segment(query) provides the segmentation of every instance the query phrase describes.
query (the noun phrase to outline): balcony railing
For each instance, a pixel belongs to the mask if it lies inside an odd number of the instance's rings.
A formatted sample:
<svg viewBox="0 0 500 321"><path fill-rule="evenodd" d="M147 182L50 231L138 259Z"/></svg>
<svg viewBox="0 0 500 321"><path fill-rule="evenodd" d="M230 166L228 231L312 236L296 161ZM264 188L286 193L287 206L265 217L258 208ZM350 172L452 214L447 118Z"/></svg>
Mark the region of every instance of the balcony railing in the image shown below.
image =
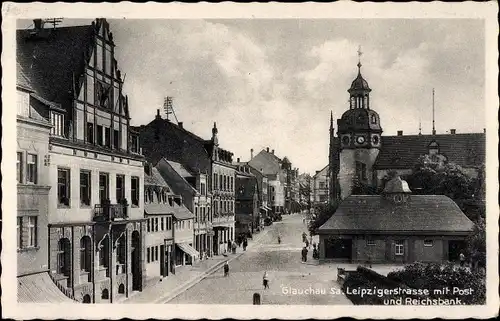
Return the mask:
<svg viewBox="0 0 500 321"><path fill-rule="evenodd" d="M96 204L94 210L94 221L113 221L117 219L128 219L128 204L103 204Z"/></svg>

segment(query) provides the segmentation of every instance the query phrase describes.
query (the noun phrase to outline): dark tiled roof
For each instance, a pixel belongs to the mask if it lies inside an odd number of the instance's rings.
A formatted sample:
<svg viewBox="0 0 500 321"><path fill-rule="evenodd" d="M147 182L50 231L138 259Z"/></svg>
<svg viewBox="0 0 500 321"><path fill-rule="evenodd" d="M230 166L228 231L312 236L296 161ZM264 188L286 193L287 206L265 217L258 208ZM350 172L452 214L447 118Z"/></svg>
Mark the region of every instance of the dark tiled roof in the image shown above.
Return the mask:
<svg viewBox="0 0 500 321"><path fill-rule="evenodd" d="M397 232L458 233L471 232L474 224L465 216L456 203L445 195L411 195L409 201L405 204L397 205L379 196L351 195L344 200L330 219L317 230L321 232L350 232L354 233L371 232Z"/></svg>
<svg viewBox="0 0 500 321"><path fill-rule="evenodd" d="M281 160L275 155L265 150L262 150L247 163L254 168L258 170L262 169L263 173L266 175L279 173L281 170L281 165L280 167Z"/></svg>
<svg viewBox="0 0 500 321"><path fill-rule="evenodd" d="M35 39L30 36L31 30L17 30L17 59L25 76L31 80L31 85L35 92L45 99L58 103L64 106L70 106L69 104L73 99L73 91L74 81L78 82L79 76L83 71L86 62L84 58L86 53L90 58L90 50L93 38L94 28L91 24L86 26L79 26L65 27L44 30L47 36ZM76 83L76 89L80 85Z"/></svg>
<svg viewBox="0 0 500 321"><path fill-rule="evenodd" d="M173 214L175 209L168 204L162 203L146 203L145 202L144 207L145 212L149 215L158 215Z"/></svg>
<svg viewBox="0 0 500 321"><path fill-rule="evenodd" d="M382 147L374 165L375 169L394 169L413 168L417 159L421 156L429 153L428 148L429 144L435 140L439 146L439 154L446 156L449 162L455 163L463 167L472 167L479 166L485 162L485 133L470 133L468 134L419 135L387 136L382 136L381 142Z"/></svg>
<svg viewBox="0 0 500 321"><path fill-rule="evenodd" d="M145 171L144 180L144 184L147 186L155 186L166 187L170 189L168 185L159 172L157 168L153 167L151 167L151 175L149 175Z"/></svg>
<svg viewBox="0 0 500 321"><path fill-rule="evenodd" d="M185 206L179 206L175 205L173 208L175 218L179 220L191 219L194 218L194 214L189 211Z"/></svg>
<svg viewBox="0 0 500 321"><path fill-rule="evenodd" d="M197 136L183 129L169 121L160 118L156 118L147 125L134 128L140 133L140 144L147 159L154 164L163 158L180 163L190 172L209 172L211 164L209 151L207 149L209 144Z"/></svg>

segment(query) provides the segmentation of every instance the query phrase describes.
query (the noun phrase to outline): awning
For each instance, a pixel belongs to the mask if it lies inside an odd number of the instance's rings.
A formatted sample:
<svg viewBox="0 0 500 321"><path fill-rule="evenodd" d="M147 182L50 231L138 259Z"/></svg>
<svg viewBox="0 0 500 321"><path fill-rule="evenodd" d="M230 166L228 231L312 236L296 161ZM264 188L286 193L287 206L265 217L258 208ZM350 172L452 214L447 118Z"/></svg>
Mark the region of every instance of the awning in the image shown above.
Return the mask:
<svg viewBox="0 0 500 321"><path fill-rule="evenodd" d="M77 302L65 296L51 279L47 272L18 277L17 279L18 287L18 303L75 303Z"/></svg>
<svg viewBox="0 0 500 321"><path fill-rule="evenodd" d="M199 258L199 252L187 243L176 243L177 246L184 252L194 258Z"/></svg>

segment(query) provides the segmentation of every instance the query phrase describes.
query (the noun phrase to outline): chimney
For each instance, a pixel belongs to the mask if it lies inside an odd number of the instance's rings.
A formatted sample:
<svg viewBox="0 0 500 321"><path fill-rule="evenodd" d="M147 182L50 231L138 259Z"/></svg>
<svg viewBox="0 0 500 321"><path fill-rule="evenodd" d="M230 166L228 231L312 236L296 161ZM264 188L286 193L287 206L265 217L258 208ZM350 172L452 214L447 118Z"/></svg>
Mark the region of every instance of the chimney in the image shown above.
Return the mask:
<svg viewBox="0 0 500 321"><path fill-rule="evenodd" d="M156 119L161 119L160 113L160 109L157 109Z"/></svg>
<svg viewBox="0 0 500 321"><path fill-rule="evenodd" d="M178 125L182 130L183 128L183 122L179 122Z"/></svg>
<svg viewBox="0 0 500 321"><path fill-rule="evenodd" d="M237 163L240 163L240 158L237 158Z"/></svg>
<svg viewBox="0 0 500 321"><path fill-rule="evenodd" d="M254 152L253 148L249 151L251 152L251 156L250 159L253 159L253 150Z"/></svg>
<svg viewBox="0 0 500 321"><path fill-rule="evenodd" d="M266 150L269 154L269 147L267 147Z"/></svg>
<svg viewBox="0 0 500 321"><path fill-rule="evenodd" d="M39 31L43 29L43 24L44 24L42 19L34 19L33 22L34 26L34 30L37 31Z"/></svg>
<svg viewBox="0 0 500 321"><path fill-rule="evenodd" d="M273 148L272 153L274 155L275 150Z"/></svg>
<svg viewBox="0 0 500 321"><path fill-rule="evenodd" d="M403 136L403 131L402 130L398 130L397 132L397 136Z"/></svg>
<svg viewBox="0 0 500 321"><path fill-rule="evenodd" d="M486 128L483 128L483 133L486 133Z"/></svg>
<svg viewBox="0 0 500 321"><path fill-rule="evenodd" d="M450 129L450 134L454 135L455 133L456 135L456 129Z"/></svg>

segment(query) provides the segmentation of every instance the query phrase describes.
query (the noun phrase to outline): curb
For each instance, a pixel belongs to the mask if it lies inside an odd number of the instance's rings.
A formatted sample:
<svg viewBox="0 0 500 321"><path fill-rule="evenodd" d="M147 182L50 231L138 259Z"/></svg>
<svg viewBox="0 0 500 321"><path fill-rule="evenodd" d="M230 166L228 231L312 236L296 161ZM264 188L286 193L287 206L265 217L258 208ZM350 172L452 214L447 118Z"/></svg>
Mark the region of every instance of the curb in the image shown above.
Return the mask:
<svg viewBox="0 0 500 321"><path fill-rule="evenodd" d="M151 303L158 304L165 304L172 300L198 283L208 276L214 273L224 265L225 261L221 261L205 271L198 276L194 278L179 286L168 294L156 300ZM270 231L267 229L265 233L261 233L258 238L253 239L253 242L246 249L253 247L257 242L259 240ZM238 258L247 251L243 251L230 258L227 259L228 262Z"/></svg>

